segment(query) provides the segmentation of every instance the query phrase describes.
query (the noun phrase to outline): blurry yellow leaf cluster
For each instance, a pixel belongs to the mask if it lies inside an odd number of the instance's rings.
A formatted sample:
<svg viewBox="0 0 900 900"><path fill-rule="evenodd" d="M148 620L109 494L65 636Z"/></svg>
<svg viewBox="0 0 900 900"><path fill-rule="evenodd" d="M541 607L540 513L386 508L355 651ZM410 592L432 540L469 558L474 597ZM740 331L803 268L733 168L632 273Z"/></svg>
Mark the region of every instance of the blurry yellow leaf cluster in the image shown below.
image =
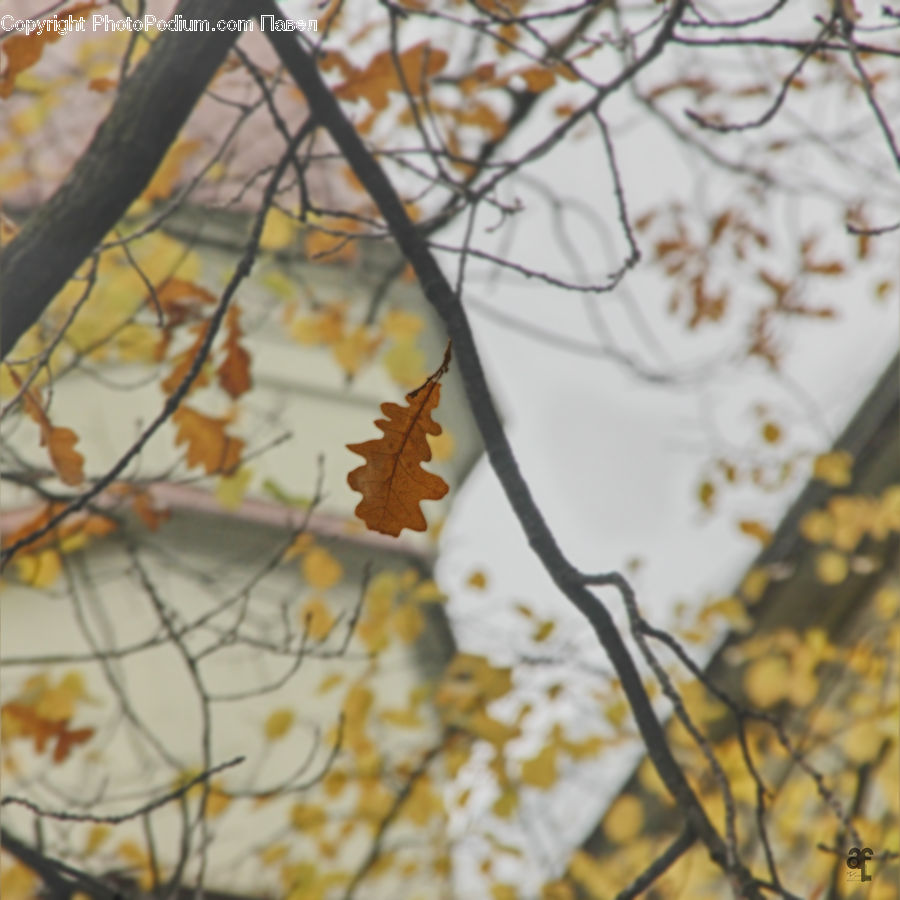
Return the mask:
<svg viewBox="0 0 900 900"><path fill-rule="evenodd" d="M421 634L425 626L425 620L421 605L427 603L442 603L446 599L432 579L424 578L414 569L408 569L402 572L388 570L377 573L372 579L365 593L362 614L357 629L357 636L371 652L377 652L386 648L394 636L407 644L413 643Z"/></svg>

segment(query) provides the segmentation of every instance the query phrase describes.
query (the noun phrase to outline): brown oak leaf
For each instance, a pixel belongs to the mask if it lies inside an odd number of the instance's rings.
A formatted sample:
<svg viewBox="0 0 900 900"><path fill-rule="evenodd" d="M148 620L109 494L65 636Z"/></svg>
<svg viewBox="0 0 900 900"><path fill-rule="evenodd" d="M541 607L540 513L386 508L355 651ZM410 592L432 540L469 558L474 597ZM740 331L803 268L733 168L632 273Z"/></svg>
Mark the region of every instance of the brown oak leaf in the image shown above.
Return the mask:
<svg viewBox="0 0 900 900"><path fill-rule="evenodd" d="M51 462L61 480L67 485L74 486L80 485L84 479L83 467L84 457L74 448L79 439L73 429L52 424L42 404L39 390L33 387L25 388L21 379L12 368L7 367L12 379L21 392L24 411L40 428L40 444L47 447Z"/></svg>
<svg viewBox="0 0 900 900"><path fill-rule="evenodd" d="M228 435L225 430L228 419L208 416L182 404L172 416L172 421L177 429L175 445L187 444L186 462L189 467L202 466L208 474L233 471L239 464L244 445L244 440Z"/></svg>
<svg viewBox="0 0 900 900"><path fill-rule="evenodd" d="M227 335L224 347L226 356L217 370L217 374L220 386L234 399L240 396L251 388L252 382L250 371L251 358L249 353L241 344L240 340L243 334L240 324L240 311L238 307L233 306L228 309L226 320Z"/></svg>
<svg viewBox="0 0 900 900"><path fill-rule="evenodd" d="M385 402L380 408L387 418L376 420L375 425L384 432L382 437L362 443L346 445L348 449L364 457L366 464L348 473L347 481L352 489L361 493L363 498L354 511L365 523L369 529L397 537L403 528L425 532L427 525L419 505L422 500L440 500L449 490L447 483L440 477L423 469L422 464L433 457L426 435L439 435L443 430L431 417L440 400L440 378L449 363L449 346L442 365L423 386L406 395L407 406Z"/></svg>

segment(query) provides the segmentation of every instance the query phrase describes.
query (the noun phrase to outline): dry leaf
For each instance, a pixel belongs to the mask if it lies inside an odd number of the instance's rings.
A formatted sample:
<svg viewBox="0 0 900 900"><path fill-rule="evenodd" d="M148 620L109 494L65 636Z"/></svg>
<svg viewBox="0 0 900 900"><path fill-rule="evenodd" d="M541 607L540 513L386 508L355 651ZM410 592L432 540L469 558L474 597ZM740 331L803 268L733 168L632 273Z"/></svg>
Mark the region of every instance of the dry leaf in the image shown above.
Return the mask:
<svg viewBox="0 0 900 900"><path fill-rule="evenodd" d="M190 327L197 337L190 347L175 356L173 360L174 365L170 373L160 384L167 396L171 396L181 385L192 368L205 340L210 326L210 322L202 322ZM208 384L209 379L202 367L190 386L188 393Z"/></svg>
<svg viewBox="0 0 900 900"><path fill-rule="evenodd" d="M275 741L285 736L294 724L295 717L293 711L289 708L285 707L273 711L267 718L264 727L265 738L269 741Z"/></svg>
<svg viewBox="0 0 900 900"><path fill-rule="evenodd" d="M200 140L180 140L170 148L159 165L149 183L140 196L143 201L150 201L166 199L172 194L176 185L181 178L183 170L188 159L202 149L203 145Z"/></svg>
<svg viewBox="0 0 900 900"><path fill-rule="evenodd" d="M442 70L446 64L448 57L445 51L430 47L426 42L422 42L399 54L398 58L404 77L402 83L394 61L393 54L389 49L376 54L365 69L353 71L345 82L335 88L334 93L339 99L352 101L365 98L375 110L382 110L388 105L388 93L403 90L403 81L408 92L414 96L421 93L424 81Z"/></svg>
<svg viewBox="0 0 900 900"><path fill-rule="evenodd" d="M852 479L853 456L846 451L839 450L820 455L815 458L813 466L813 477L836 487L843 487L849 485Z"/></svg>
<svg viewBox="0 0 900 900"><path fill-rule="evenodd" d="M336 619L326 602L320 597L313 597L305 603L300 612L300 622L304 629L306 635L313 640L318 641L326 639L335 625Z"/></svg>
<svg viewBox="0 0 900 900"><path fill-rule="evenodd" d="M443 479L422 469L422 463L429 461L432 455L426 436L441 434L441 427L430 417L440 401L440 378L449 365L449 346L441 366L422 387L406 395L407 407L385 402L381 408L387 418L377 420L374 424L384 432L384 436L364 443L347 445L348 449L366 458L365 464L349 473L347 481L351 488L363 494L363 498L354 511L366 524L369 529L397 537L403 528L425 532L427 525L419 505L421 501L442 499L450 488Z"/></svg>
<svg viewBox="0 0 900 900"><path fill-rule="evenodd" d="M326 549L322 547L314 546L305 553L301 566L303 576L312 587L320 589L327 589L338 583L343 576L343 570L339 561Z"/></svg>
<svg viewBox="0 0 900 900"><path fill-rule="evenodd" d="M638 797L632 794L624 794L615 800L607 813L603 823L603 829L606 835L614 844L626 844L637 836L643 826L644 820L643 805Z"/></svg>
<svg viewBox="0 0 900 900"><path fill-rule="evenodd" d="M771 530L757 520L741 520L738 524L739 529L742 533L759 541L762 546L766 546L772 541L772 534Z"/></svg>
<svg viewBox="0 0 900 900"><path fill-rule="evenodd" d="M40 401L40 393L34 388L27 388L22 395L23 410L39 427L41 436L40 443L48 448L51 463L62 481L67 485L74 486L81 484L84 478L83 471L84 457L73 448L78 441L78 436L70 428L53 426L50 421ZM17 373L9 367L9 373L17 388L22 389L23 383Z"/></svg>
<svg viewBox="0 0 900 900"><path fill-rule="evenodd" d="M166 325L169 327L180 324L189 318L201 315L201 304L217 304L217 298L211 292L189 280L174 277L167 279L155 287L155 298L148 297L147 303L152 306L157 302L166 315Z"/></svg>
<svg viewBox="0 0 900 900"><path fill-rule="evenodd" d="M229 472L238 466L244 445L244 441L226 434L225 428L228 423L226 419L207 416L185 406L181 406L171 417L177 429L176 445L187 444L186 462L190 468L201 464L209 475L218 472Z"/></svg>
<svg viewBox="0 0 900 900"><path fill-rule="evenodd" d="M228 311L226 321L225 358L217 370L217 374L220 386L234 399L238 397L250 389L252 385L250 370L250 355L240 342L243 333L240 325L240 309L233 305Z"/></svg>

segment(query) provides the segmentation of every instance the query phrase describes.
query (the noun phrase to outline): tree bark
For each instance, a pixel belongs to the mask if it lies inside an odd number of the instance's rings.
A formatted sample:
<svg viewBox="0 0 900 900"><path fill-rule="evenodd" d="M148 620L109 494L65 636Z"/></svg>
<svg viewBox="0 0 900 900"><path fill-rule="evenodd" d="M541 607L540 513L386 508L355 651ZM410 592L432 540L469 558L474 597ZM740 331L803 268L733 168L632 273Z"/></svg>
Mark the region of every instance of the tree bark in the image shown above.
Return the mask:
<svg viewBox="0 0 900 900"><path fill-rule="evenodd" d="M220 20L241 18L247 15L247 4L241 0L182 0L175 11L188 19L209 19L211 32L165 31L158 37L147 54L124 83L109 114L58 190L27 219L19 234L0 252L0 358L5 358L24 332L37 321L46 307L143 190L240 32L214 30Z"/></svg>

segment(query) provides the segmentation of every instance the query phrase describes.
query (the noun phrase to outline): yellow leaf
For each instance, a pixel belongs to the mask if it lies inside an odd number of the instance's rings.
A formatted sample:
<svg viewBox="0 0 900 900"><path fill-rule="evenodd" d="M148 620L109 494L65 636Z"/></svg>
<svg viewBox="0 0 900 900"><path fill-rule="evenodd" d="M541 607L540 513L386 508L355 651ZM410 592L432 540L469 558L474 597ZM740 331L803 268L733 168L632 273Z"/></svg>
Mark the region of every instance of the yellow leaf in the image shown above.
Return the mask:
<svg viewBox="0 0 900 900"><path fill-rule="evenodd" d="M617 844L624 844L636 837L643 827L644 817L643 805L637 797L631 794L624 794L615 800L603 820L603 830L609 840Z"/></svg>
<svg viewBox="0 0 900 900"><path fill-rule="evenodd" d="M410 603L405 603L393 613L392 622L394 630L404 643L411 644L421 635L425 627L425 620L420 608Z"/></svg>
<svg viewBox="0 0 900 900"><path fill-rule="evenodd" d="M112 828L108 825L100 824L96 824L91 827L86 840L84 852L86 856L90 856L98 850L109 837L112 832Z"/></svg>
<svg viewBox="0 0 900 900"><path fill-rule="evenodd" d="M560 748L575 760L580 760L592 758L598 756L603 749L607 746L607 741L600 736L589 736L581 740L570 740L564 741L560 744Z"/></svg>
<svg viewBox="0 0 900 900"><path fill-rule="evenodd" d="M444 808L440 795L434 790L428 777L424 775L415 781L406 802L402 808L403 815L417 826L425 826L433 816L440 814Z"/></svg>
<svg viewBox="0 0 900 900"><path fill-rule="evenodd" d="M334 673L322 679L317 688L317 694L323 694L331 690L343 681L344 677L341 673Z"/></svg>
<svg viewBox="0 0 900 900"><path fill-rule="evenodd" d="M717 600L707 606L700 614L701 621L705 621L710 616L721 616L734 629L738 631L745 631L752 627L752 620L747 613L744 603L738 597L725 597Z"/></svg>
<svg viewBox="0 0 900 900"><path fill-rule="evenodd" d="M796 670L792 672L787 692L787 698L795 707L802 708L807 706L815 700L819 692L819 682L812 672L807 670Z"/></svg>
<svg viewBox="0 0 900 900"><path fill-rule="evenodd" d="M413 590L410 595L410 600L420 603L446 603L448 598L440 589L432 579L427 579L420 582Z"/></svg>
<svg viewBox="0 0 900 900"><path fill-rule="evenodd" d="M770 578L769 574L763 568L754 568L747 574L741 586L741 591L744 597L750 602L754 602L760 599L767 588Z"/></svg>
<svg viewBox="0 0 900 900"><path fill-rule="evenodd" d="M478 710L466 720L465 725L471 733L492 744L496 747L501 747L521 734L521 730L516 726L508 725L493 718L482 710Z"/></svg>
<svg viewBox="0 0 900 900"><path fill-rule="evenodd" d="M842 487L850 484L852 477L852 470L853 458L847 451L835 451L815 457L813 467L813 477L836 487Z"/></svg>
<svg viewBox="0 0 900 900"><path fill-rule="evenodd" d="M889 528L895 531L900 531L900 485L890 485L882 494L880 501L881 510L885 521Z"/></svg>
<svg viewBox="0 0 900 900"><path fill-rule="evenodd" d="M386 313L381 322L381 329L386 336L396 341L411 341L424 329L424 321L420 316L401 309L392 309Z"/></svg>
<svg viewBox="0 0 900 900"><path fill-rule="evenodd" d="M514 790L506 788L495 801L492 806L492 812L498 817L504 819L510 819L518 807L518 796Z"/></svg>
<svg viewBox="0 0 900 900"><path fill-rule="evenodd" d="M743 673L743 687L746 695L752 704L763 709L776 705L786 697L790 686L790 671L786 660L780 656L767 656L753 661Z"/></svg>
<svg viewBox="0 0 900 900"><path fill-rule="evenodd" d="M382 356L382 362L391 378L403 388L414 388L420 385L427 376L425 369L426 356L423 350L416 346L413 339L405 338L394 343Z"/></svg>
<svg viewBox="0 0 900 900"><path fill-rule="evenodd" d="M873 601L877 614L881 619L889 621L895 617L900 609L900 590L891 586L886 586L879 589L874 596Z"/></svg>
<svg viewBox="0 0 900 900"><path fill-rule="evenodd" d="M224 475L219 478L215 491L216 500L226 509L235 510L241 506L245 494L252 477L252 469L246 466L242 466L237 471L230 475Z"/></svg>
<svg viewBox="0 0 900 900"><path fill-rule="evenodd" d="M702 506L706 509L712 508L716 493L716 488L714 484L708 480L701 483L697 491L698 498Z"/></svg>
<svg viewBox="0 0 900 900"><path fill-rule="evenodd" d="M356 684L348 692L343 705L343 710L346 722L347 732L360 732L364 727L372 707L373 697L371 690L360 684Z"/></svg>
<svg viewBox="0 0 900 900"><path fill-rule="evenodd" d="M317 309L310 316L298 318L291 327L291 336L302 344L315 346L324 345L333 345L343 337L345 325L346 304L339 302L334 302L322 306Z"/></svg>
<svg viewBox="0 0 900 900"><path fill-rule="evenodd" d="M76 703L87 696L83 676L77 672L69 672L56 686L48 687L34 706L35 712L42 718L53 721L66 721L74 716Z"/></svg>
<svg viewBox="0 0 900 900"><path fill-rule="evenodd" d="M204 812L207 818L214 818L222 814L227 809L231 802L231 797L223 790L221 781L210 783L210 790L206 799L206 804Z"/></svg>
<svg viewBox="0 0 900 900"><path fill-rule="evenodd" d="M307 532L301 532L293 541L283 554L283 560L288 561L307 552L315 544L315 539L313 535Z"/></svg>
<svg viewBox="0 0 900 900"><path fill-rule="evenodd" d="M484 701L492 701L508 694L512 688L512 667L493 666L484 656L458 652L447 668L445 674L445 681L451 684L456 683L464 690L474 694Z"/></svg>
<svg viewBox="0 0 900 900"><path fill-rule="evenodd" d="M575 892L573 887L569 881L564 879L556 879L542 885L540 896L540 900L575 900Z"/></svg>
<svg viewBox="0 0 900 900"><path fill-rule="evenodd" d="M288 848L286 844L282 843L279 843L268 846L259 852L260 859L263 865L273 865L284 859L287 854Z"/></svg>
<svg viewBox="0 0 900 900"><path fill-rule="evenodd" d="M373 335L366 326L361 325L356 327L349 333L332 344L332 350L336 360L346 374L352 376L357 374L372 358L380 342L380 337Z"/></svg>
<svg viewBox="0 0 900 900"><path fill-rule="evenodd" d="M593 857L583 850L577 850L573 855L569 863L569 871L573 879L584 887L592 898L602 898L607 896L609 892L610 876L608 869Z"/></svg>
<svg viewBox="0 0 900 900"><path fill-rule="evenodd" d="M537 788L547 789L553 786L558 779L558 775L556 763L556 748L552 746L545 746L533 757L523 762L521 769L521 778L524 783Z"/></svg>
<svg viewBox="0 0 900 900"><path fill-rule="evenodd" d="M841 738L841 745L849 761L855 765L859 765L869 762L875 758L878 753L884 739L883 735L872 721L858 721L853 723Z"/></svg>
<svg viewBox="0 0 900 900"><path fill-rule="evenodd" d="M314 546L304 555L301 565L302 575L313 588L326 589L335 585L343 576L343 569L340 563L329 551L322 547Z"/></svg>
<svg viewBox="0 0 900 900"><path fill-rule="evenodd" d="M428 435L427 440L432 452L432 456L435 461L440 462L448 461L453 457L455 450L455 441L448 429L444 428L440 435Z"/></svg>
<svg viewBox="0 0 900 900"><path fill-rule="evenodd" d="M289 732L293 725L295 719L294 712L288 708L281 708L270 713L265 722L264 731L266 739L270 741L275 741L281 739Z"/></svg>
<svg viewBox="0 0 900 900"><path fill-rule="evenodd" d="M0 874L0 893L5 900L33 900L41 895L40 886L40 880L34 872L17 861L13 861L9 866L5 866Z"/></svg>
<svg viewBox="0 0 900 900"><path fill-rule="evenodd" d="M617 700L608 704L604 710L604 716L608 722L616 728L620 728L626 720L629 710L624 700Z"/></svg>
<svg viewBox="0 0 900 900"><path fill-rule="evenodd" d="M823 584L832 585L838 584L845 580L849 571L849 564L847 558L841 553L834 551L824 551L817 556L815 564L816 576Z"/></svg>
<svg viewBox="0 0 900 900"><path fill-rule="evenodd" d="M335 623L335 618L327 604L319 597L313 597L305 603L300 612L300 620L303 627L310 638L317 641L322 640L328 636Z"/></svg>
<svg viewBox="0 0 900 900"><path fill-rule="evenodd" d="M53 549L49 549L30 554L15 557L20 579L25 583L33 587L40 588L49 587L56 579L62 570L62 560L59 552Z"/></svg>
<svg viewBox="0 0 900 900"><path fill-rule="evenodd" d="M298 228L297 221L277 207L272 207L268 211L260 238L259 245L263 250L274 251L286 248L295 241Z"/></svg>
<svg viewBox="0 0 900 900"><path fill-rule="evenodd" d="M160 334L156 328L138 323L128 323L118 330L114 336L115 344L119 359L125 362L135 362L150 363L156 361L156 356L160 341Z"/></svg>
<svg viewBox="0 0 900 900"><path fill-rule="evenodd" d="M140 199L145 202L161 199L165 199L171 195L187 160L204 146L200 140L179 140L166 154L149 183L142 193Z"/></svg>
<svg viewBox="0 0 900 900"><path fill-rule="evenodd" d="M754 520L741 520L738 524L740 531L746 535L755 539L763 546L767 546L772 541L772 532L768 528L758 521Z"/></svg>
<svg viewBox="0 0 900 900"><path fill-rule="evenodd" d="M345 771L338 769L331 769L325 776L322 782L326 795L332 798L339 796L344 790L348 782L348 777Z"/></svg>
<svg viewBox="0 0 900 900"><path fill-rule="evenodd" d="M824 543L830 540L834 533L834 521L832 516L824 510L812 510L803 517L799 526L801 534L809 541L813 543Z"/></svg>
<svg viewBox="0 0 900 900"><path fill-rule="evenodd" d="M487 576L483 571L477 570L472 572L467 580L467 586L480 590L484 590L487 586Z"/></svg>
<svg viewBox="0 0 900 900"><path fill-rule="evenodd" d="M390 709L382 710L379 716L381 720L399 728L417 729L423 726L423 720L419 713L413 708L405 709Z"/></svg>
<svg viewBox="0 0 900 900"><path fill-rule="evenodd" d="M290 820L292 827L299 831L312 832L314 833L322 828L327 822L327 816L323 808L314 804L295 803L290 812Z"/></svg>
<svg viewBox="0 0 900 900"><path fill-rule="evenodd" d="M149 856L134 840L126 840L121 842L116 851L130 867L138 870L138 880L141 887L145 890L150 890L154 883L154 875Z"/></svg>

